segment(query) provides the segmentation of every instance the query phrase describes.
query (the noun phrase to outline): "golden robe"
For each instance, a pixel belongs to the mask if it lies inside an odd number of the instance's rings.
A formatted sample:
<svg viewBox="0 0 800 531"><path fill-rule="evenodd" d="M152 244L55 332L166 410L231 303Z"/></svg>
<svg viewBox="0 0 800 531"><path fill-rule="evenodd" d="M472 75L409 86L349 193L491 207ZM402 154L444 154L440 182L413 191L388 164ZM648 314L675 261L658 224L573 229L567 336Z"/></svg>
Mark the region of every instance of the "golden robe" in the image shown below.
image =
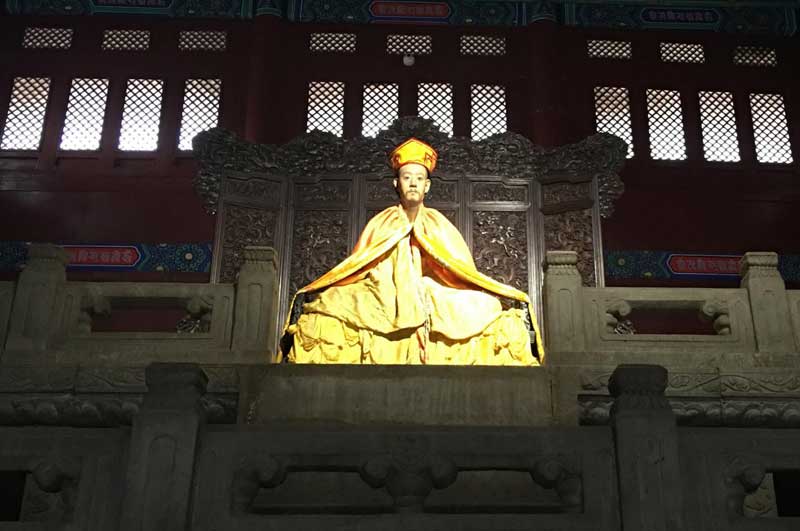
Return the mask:
<svg viewBox="0 0 800 531"><path fill-rule="evenodd" d="M438 211L420 206L416 219L410 223L401 205L384 210L369 221L351 255L317 280L299 290L297 294L323 291L312 302L305 304L297 322L289 325L289 317L284 330L294 336L288 360L297 363L447 364L468 365L539 365L530 348L530 336L525 323L524 309L502 309L498 296L526 303L534 329L539 360L543 359L540 333L527 294L496 281L477 271L469 249L457 229Z"/></svg>

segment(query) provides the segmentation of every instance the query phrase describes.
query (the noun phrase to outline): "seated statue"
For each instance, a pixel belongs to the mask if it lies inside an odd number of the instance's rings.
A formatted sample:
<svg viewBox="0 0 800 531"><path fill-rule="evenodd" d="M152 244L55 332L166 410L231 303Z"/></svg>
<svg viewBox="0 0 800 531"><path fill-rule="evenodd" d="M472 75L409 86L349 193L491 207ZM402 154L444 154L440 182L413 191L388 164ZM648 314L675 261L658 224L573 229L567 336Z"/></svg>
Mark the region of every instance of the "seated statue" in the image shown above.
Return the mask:
<svg viewBox="0 0 800 531"><path fill-rule="evenodd" d="M291 310L285 329L288 362L297 363L503 365L539 365L532 352L528 322L533 326L539 360L543 358L541 339L527 294L492 279L477 271L468 247L457 229L439 211L423 206L423 200L431 185L430 176L436 165L437 153L431 146L412 137L393 151L390 160L395 173L394 185L401 203L380 212L369 221L351 255L324 275L297 292L317 296L302 306L302 312L294 323ZM524 309L515 308L503 309L499 297L522 303Z"/></svg>

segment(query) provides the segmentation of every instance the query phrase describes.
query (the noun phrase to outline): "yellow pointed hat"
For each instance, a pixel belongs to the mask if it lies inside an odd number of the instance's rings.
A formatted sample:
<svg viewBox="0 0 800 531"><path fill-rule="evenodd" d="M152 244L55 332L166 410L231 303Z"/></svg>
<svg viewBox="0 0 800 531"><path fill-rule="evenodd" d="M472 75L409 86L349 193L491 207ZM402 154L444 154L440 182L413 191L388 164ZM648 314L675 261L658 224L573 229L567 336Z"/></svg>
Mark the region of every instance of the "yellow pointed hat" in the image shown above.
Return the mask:
<svg viewBox="0 0 800 531"><path fill-rule="evenodd" d="M401 167L409 163L417 163L423 165L428 170L429 176L436 166L438 156L436 151L430 145L412 137L393 150L390 156L391 167L396 171Z"/></svg>

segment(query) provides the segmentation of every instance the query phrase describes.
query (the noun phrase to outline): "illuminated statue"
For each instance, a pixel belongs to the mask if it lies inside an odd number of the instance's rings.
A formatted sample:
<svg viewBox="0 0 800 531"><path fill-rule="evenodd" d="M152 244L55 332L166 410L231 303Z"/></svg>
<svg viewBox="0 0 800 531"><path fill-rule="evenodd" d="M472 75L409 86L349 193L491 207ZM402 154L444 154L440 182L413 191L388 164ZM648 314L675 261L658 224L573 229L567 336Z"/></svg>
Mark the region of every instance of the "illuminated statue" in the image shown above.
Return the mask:
<svg viewBox="0 0 800 531"><path fill-rule="evenodd" d="M390 156L395 175L394 183L401 204L382 211L369 221L351 255L328 272L297 292L317 295L315 299L305 304L297 321L287 325L286 332L293 336L288 356L289 362L304 363L503 365L539 365L532 353L525 312L531 310L527 294L492 279L477 271L467 245L458 231L441 213L422 204L431 184L429 176L436 166L437 152L429 145L412 138L395 149ZM513 308L503 310L498 296L524 303L526 310ZM531 313L539 360L543 355L536 319Z"/></svg>

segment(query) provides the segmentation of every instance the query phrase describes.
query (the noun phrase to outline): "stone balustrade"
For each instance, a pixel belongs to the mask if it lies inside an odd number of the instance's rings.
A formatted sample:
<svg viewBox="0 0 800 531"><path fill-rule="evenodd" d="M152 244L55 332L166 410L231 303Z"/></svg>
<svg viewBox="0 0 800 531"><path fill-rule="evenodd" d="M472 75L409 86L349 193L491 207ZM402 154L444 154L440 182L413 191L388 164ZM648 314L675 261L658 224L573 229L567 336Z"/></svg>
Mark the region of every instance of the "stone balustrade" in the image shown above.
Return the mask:
<svg viewBox="0 0 800 531"><path fill-rule="evenodd" d="M776 253L746 253L740 266L743 273L741 287L736 289L700 288L635 288L619 287L593 288L583 286L577 268L577 254L567 251L547 252L544 292L545 341L550 363L561 365L647 361L655 361L670 366L692 365L752 367L775 366L798 367L800 346L800 292L787 291L777 268L778 260ZM638 333L633 315L638 311L658 311L661 319L669 320L670 312L692 313L708 321L708 331L704 333L673 331L666 333Z"/></svg>
<svg viewBox="0 0 800 531"><path fill-rule="evenodd" d="M242 419L238 425L220 425L210 416L207 399L216 376L192 364L152 364L144 370L143 398L124 426L97 427L77 417L36 427L11 425L0 407L0 482L4 498L0 531L62 529L97 531L231 530L402 529L552 529L589 531L650 530L661 531L749 529L787 531L800 525L793 489L800 474L800 430L718 429L680 427L665 392L674 376L662 367L651 365L620 365L603 382L611 391L612 408L607 426L539 426L519 416L507 424L494 422L495 411L474 402L470 420L453 426L446 407L424 412L431 424L396 420L398 409L414 410L414 399L373 408L374 418L339 424L333 416L305 419L291 403L310 398L293 393L293 374L264 379L240 393L242 402L276 385L284 391L280 403L272 405L286 413L285 421ZM441 391L433 385L413 385L413 395L429 405ZM441 382L463 380L465 375L440 373ZM425 367L399 368L424 374Z"/></svg>
<svg viewBox="0 0 800 531"><path fill-rule="evenodd" d="M273 249L265 247L249 247L244 250L245 260L235 284L144 283L122 282L67 282L65 272L67 254L58 246L33 244L30 249L28 262L16 283L0 282L0 337L3 347L0 351L0 363L12 366L141 366L156 361L182 362L187 361L209 364L269 363L274 360L276 339L277 301L276 258ZM148 308L169 307L183 312L184 316L167 331L97 331L97 322L129 307L142 309L143 303Z"/></svg>

